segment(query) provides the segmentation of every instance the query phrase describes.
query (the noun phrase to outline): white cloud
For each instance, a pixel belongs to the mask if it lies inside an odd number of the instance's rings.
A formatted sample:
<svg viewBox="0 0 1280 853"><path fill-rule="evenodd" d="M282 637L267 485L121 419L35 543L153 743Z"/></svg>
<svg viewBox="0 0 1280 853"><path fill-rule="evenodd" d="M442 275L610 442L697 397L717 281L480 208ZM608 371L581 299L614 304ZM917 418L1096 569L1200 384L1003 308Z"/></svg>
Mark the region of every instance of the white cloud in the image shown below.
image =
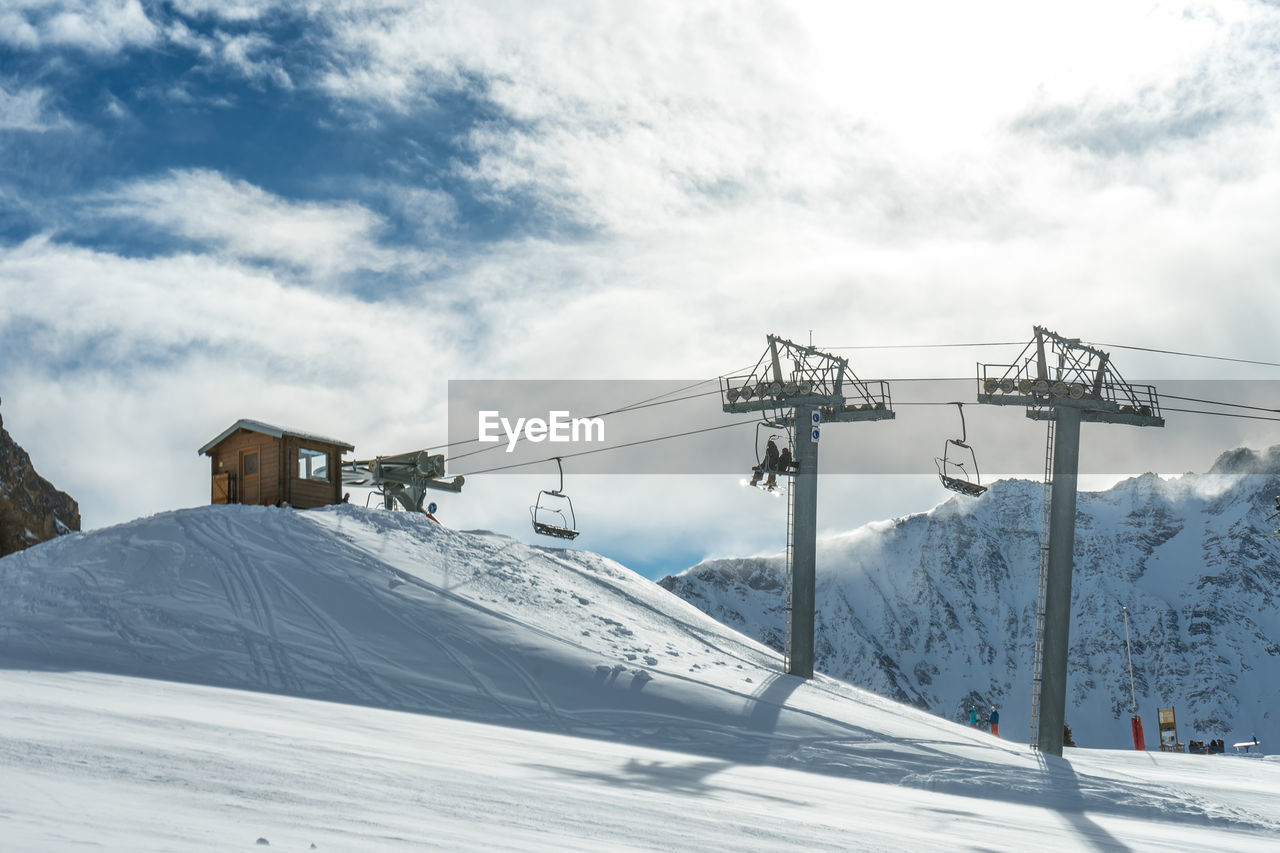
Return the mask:
<svg viewBox="0 0 1280 853"><path fill-rule="evenodd" d="M444 381L452 377L656 377L693 381L756 361L768 331L824 345L1022 340L1034 322L1094 340L1273 359L1280 179L1276 8L1228 1L1207 11L1185 4L842 4L736 3L706 4L316 3L307 5L310 72L285 64L261 35L181 35L209 61L266 81L278 67L299 87L318 85L350 110L443 109L447 94L483 102L482 111L454 116L464 152L447 168L535 236L476 241L435 267L412 250L388 250L385 222L368 207L346 201L292 201L210 170L190 169L135 182L94 199L91 209L181 237L209 253L136 261L49 243L0 253L0 318L22 316L43 331L32 364L54 366L21 379L13 404L50 413L32 428L50 447L92 445L97 458L130 443L111 406L153 425L146 441L196 484L183 493L141 494L113 517L206 497L203 468L190 475L194 447L238 416L256 416L337 434L372 452L398 451L441 440ZM995 362L1011 352L853 351L854 368L861 376L971 376L975 357ZM470 215L439 190L398 186L381 177L364 185L428 233ZM371 306L333 288L308 291L286 283L326 281L362 271L431 272L431 283ZM1223 367L1122 351L1115 360L1128 377L1217 376ZM712 507L715 491L685 488L683 533L744 526ZM122 462L82 497L111 507L111 481L138 467ZM258 20L239 4L231 17L208 3L184 2L182 11L243 22ZM493 525L523 505L468 508L469 523ZM62 367L88 346L116 375ZM633 520L615 508L596 510L617 532ZM622 486L595 487L598 501L621 500Z"/></svg>
<svg viewBox="0 0 1280 853"><path fill-rule="evenodd" d="M254 21L271 14L277 6L264 0L244 2L240 0L173 0L173 6L184 15L195 17L200 16L216 17L221 20L237 22Z"/></svg>
<svg viewBox="0 0 1280 853"><path fill-rule="evenodd" d="M1280 12L1234 2L1206 10L1171 2L1140 6L1093 2L1056 9L1005 1L974 4L909 3L871 8L841 4L756 3L611 5L478 3L458 6L384 2L374 10L346 3L315 3L312 13L331 28L332 69L320 81L334 97L406 110L443 92L460 91L499 108L499 119L478 125L466 139L475 159L460 170L487 199L540 206L555 217L624 238L682 234L718 216L777 233L805 221L816 229L806 239L856 252L857 234L870 239L1010 239L1038 227L1045 236L1057 225L1040 214L1060 193L1075 198L1082 182L1106 188L1194 179L1199 172L1228 168L1254 175L1267 172L1280 73L1269 45L1280 30ZM1105 162L1111 151L1078 157L1079 141L1121 136L1149 147L1137 168ZM1241 149L1240 138L1256 150L1248 161L1232 159L1223 148ZM1058 117L1062 126L1032 129L1037 116Z"/></svg>
<svg viewBox="0 0 1280 853"><path fill-rule="evenodd" d="M291 89L294 84L279 59L266 59L261 56L270 52L274 45L270 40L261 34L233 35L219 32L217 36L222 60L235 69L248 79L268 79L284 89Z"/></svg>
<svg viewBox="0 0 1280 853"><path fill-rule="evenodd" d="M10 91L0 84L0 130L18 130L38 132L68 128L72 125L63 117L47 107L48 90L38 87Z"/></svg>
<svg viewBox="0 0 1280 853"><path fill-rule="evenodd" d="M284 67L282 58L274 54L277 47L269 38L260 33L233 34L220 30L205 34L192 29L183 21L176 20L166 25L165 36L170 42L197 53L202 59L205 66L228 69L251 81L268 81L286 90L293 88L293 80Z"/></svg>
<svg viewBox="0 0 1280 853"><path fill-rule="evenodd" d="M0 41L20 47L32 49L44 46L67 46L100 53L114 53L128 48L151 46L157 39L159 31L138 0L8 0L9 9L0 16Z"/></svg>
<svg viewBox="0 0 1280 853"><path fill-rule="evenodd" d="M395 453L428 444L442 433L446 378L463 370L459 346L445 334L427 342L426 330L462 327L446 300L419 295L410 302L385 301L380 305L285 284L266 272L193 255L141 260L62 245L41 238L0 250L0 338L5 366L0 378L6 428L36 457L41 473L81 501L86 524L95 526L207 500L207 472L194 450L238 417L249 417L340 436L369 452Z"/></svg>
<svg viewBox="0 0 1280 853"><path fill-rule="evenodd" d="M232 257L283 263L323 277L359 270L385 271L404 264L404 259L378 245L378 233L385 227L381 218L365 207L351 202L330 203L289 201L244 181L230 180L216 172L198 169L174 171L162 177L136 181L94 199L90 209L100 214L137 220L165 233L193 241Z"/></svg>

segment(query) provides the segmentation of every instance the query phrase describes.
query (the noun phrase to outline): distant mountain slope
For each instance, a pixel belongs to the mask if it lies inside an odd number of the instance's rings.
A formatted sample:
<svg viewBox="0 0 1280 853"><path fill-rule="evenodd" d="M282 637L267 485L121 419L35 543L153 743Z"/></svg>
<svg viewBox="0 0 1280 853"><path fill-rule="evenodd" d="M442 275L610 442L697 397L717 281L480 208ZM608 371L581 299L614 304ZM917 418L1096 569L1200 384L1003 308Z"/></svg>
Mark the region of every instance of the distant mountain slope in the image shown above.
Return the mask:
<svg viewBox="0 0 1280 853"><path fill-rule="evenodd" d="M1067 714L1078 744L1117 747L1128 745L1129 683L1121 605L1130 609L1138 700L1150 743L1155 743L1155 707L1175 707L1181 740L1280 736L1280 538L1273 537L1272 496L1280 493L1279 446L1261 454L1243 449L1223 454L1208 474L1164 480L1151 474L1127 480L1104 492L1080 494L1078 503ZM1028 729L1042 486L1036 482L1000 480L979 500L955 496L929 512L869 525L818 543L817 669L959 722L972 704L1001 707L1003 733L1026 740ZM784 563L778 556L709 561L659 583L708 613L776 649L782 648Z"/></svg>

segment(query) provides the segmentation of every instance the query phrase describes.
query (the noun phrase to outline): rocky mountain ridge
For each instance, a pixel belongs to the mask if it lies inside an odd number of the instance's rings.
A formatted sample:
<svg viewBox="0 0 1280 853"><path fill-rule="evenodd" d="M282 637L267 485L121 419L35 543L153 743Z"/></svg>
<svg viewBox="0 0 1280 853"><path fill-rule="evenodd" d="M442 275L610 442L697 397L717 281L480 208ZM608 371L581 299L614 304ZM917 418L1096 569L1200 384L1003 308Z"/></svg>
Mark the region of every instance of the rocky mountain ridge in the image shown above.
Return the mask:
<svg viewBox="0 0 1280 853"><path fill-rule="evenodd" d="M48 540L67 532L79 530L81 522L77 502L64 492L60 491L36 472L28 454L3 427L3 420L0 416L0 557Z"/></svg>
<svg viewBox="0 0 1280 853"><path fill-rule="evenodd" d="M1107 491L1079 493L1070 645L1067 719L1080 745L1122 747L1129 743L1130 683L1122 606L1129 609L1136 697L1150 743L1156 743L1156 708L1175 708L1180 740L1280 735L1280 539L1274 534L1273 497L1280 493L1280 446L1261 452L1241 448L1222 454L1209 473L1168 479L1149 474L1123 481ZM927 512L873 524L818 542L817 669L951 719L964 720L970 706L1001 708L1003 733L1022 740L1029 732L1042 484L1023 480L997 481L982 498L953 497ZM783 647L783 556L709 560L659 583L714 617L775 648Z"/></svg>

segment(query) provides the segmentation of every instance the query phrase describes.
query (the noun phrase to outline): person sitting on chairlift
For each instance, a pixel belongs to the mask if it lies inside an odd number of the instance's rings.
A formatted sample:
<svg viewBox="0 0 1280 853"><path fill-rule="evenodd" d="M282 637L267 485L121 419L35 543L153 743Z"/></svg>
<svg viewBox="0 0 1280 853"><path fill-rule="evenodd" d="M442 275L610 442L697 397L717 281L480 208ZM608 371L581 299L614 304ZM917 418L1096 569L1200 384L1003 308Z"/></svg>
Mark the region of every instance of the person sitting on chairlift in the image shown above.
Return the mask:
<svg viewBox="0 0 1280 853"><path fill-rule="evenodd" d="M779 470L782 474L794 471L797 466L790 447L786 447L781 451L778 462L779 466Z"/></svg>
<svg viewBox="0 0 1280 853"><path fill-rule="evenodd" d="M770 438L767 443L763 463L753 468L753 475L750 485L758 486L762 477L767 472L769 476L765 486L766 490L775 488L780 456L778 448L774 439Z"/></svg>

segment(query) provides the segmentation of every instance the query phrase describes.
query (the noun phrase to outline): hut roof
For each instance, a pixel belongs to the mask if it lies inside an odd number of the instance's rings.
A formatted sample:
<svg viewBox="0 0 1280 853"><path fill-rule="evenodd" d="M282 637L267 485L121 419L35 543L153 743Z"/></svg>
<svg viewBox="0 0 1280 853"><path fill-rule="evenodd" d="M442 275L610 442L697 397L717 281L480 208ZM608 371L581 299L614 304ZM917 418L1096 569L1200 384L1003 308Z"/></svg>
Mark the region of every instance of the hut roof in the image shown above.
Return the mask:
<svg viewBox="0 0 1280 853"><path fill-rule="evenodd" d="M296 430L276 426L262 422L249 419L240 419L197 451L199 455L205 455L225 439L238 430L243 429L276 438L281 438L287 436L337 446L346 451L354 451L354 446L341 440Z"/></svg>

